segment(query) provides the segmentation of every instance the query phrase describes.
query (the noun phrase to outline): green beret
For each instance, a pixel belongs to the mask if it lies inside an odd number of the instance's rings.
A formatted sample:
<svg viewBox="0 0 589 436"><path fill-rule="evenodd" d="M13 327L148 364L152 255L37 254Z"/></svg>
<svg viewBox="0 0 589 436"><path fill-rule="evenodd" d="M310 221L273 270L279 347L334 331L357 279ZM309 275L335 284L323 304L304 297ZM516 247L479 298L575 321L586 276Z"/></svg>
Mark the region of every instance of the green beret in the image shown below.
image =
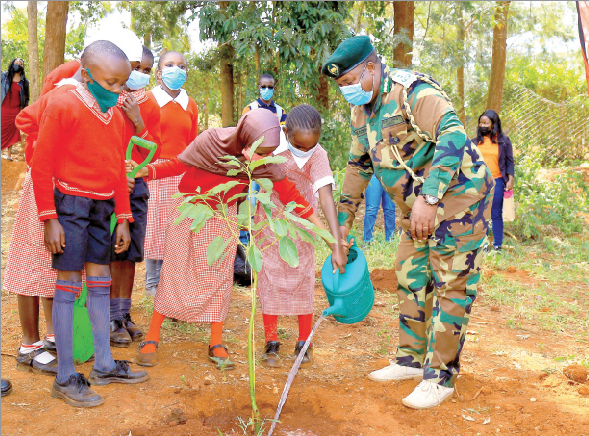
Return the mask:
<svg viewBox="0 0 589 436"><path fill-rule="evenodd" d="M342 76L358 65L365 61L374 50L370 40L369 36L355 36L342 41L332 55L322 67L322 73L332 78L336 79Z"/></svg>

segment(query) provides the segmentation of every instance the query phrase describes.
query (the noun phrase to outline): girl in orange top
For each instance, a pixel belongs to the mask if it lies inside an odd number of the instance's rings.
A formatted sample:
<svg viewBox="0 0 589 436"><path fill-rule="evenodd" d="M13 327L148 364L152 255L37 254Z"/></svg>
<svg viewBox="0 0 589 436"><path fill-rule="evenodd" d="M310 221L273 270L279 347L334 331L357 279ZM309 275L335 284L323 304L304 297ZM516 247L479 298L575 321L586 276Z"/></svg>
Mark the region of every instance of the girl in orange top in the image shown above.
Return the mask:
<svg viewBox="0 0 589 436"><path fill-rule="evenodd" d="M489 109L482 114L479 118L479 126L477 130L477 137L473 139L481 152L485 163L489 168L495 181L495 188L491 214L494 243L495 250L501 250L503 239L503 200L505 191L511 191L513 188L514 174L514 163L512 145L509 137L502 132L501 123L499 116L495 111Z"/></svg>

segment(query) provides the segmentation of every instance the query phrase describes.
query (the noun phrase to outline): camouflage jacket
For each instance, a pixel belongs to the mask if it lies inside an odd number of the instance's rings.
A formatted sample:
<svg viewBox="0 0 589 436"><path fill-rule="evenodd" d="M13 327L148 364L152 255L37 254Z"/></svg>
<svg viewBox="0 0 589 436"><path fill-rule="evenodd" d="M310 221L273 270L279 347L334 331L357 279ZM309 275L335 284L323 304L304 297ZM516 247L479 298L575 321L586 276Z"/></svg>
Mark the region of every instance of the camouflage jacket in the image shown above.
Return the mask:
<svg viewBox="0 0 589 436"><path fill-rule="evenodd" d="M494 181L478 149L469 139L459 118L437 83L427 75L409 70L391 69L383 63L380 92L372 107L366 106L351 106L351 148L338 210L339 224L352 228L356 211L363 198L363 194L373 174L378 178L391 198L400 208L407 223L413 204L420 193L432 195L440 199L436 220L436 224L464 210L486 196L494 186ZM409 111L403 102L408 101ZM405 168L410 168L414 175ZM407 94L405 101L404 88Z"/></svg>

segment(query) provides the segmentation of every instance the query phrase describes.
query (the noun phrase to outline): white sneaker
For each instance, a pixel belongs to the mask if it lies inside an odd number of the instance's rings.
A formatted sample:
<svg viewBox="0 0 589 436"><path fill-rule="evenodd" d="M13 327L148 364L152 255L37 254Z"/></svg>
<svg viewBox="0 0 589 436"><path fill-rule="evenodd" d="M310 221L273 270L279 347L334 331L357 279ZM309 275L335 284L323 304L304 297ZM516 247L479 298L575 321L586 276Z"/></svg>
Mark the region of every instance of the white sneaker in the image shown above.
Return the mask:
<svg viewBox="0 0 589 436"><path fill-rule="evenodd" d="M412 380L418 381L422 380L424 371L423 368L415 368L398 365L392 360L390 360L390 365L382 369L371 372L368 376L369 379L374 381L381 382Z"/></svg>
<svg viewBox="0 0 589 436"><path fill-rule="evenodd" d="M414 390L411 394L402 400L402 403L406 406L415 409L428 409L440 405L445 400L452 397L454 390L454 388L445 387L424 379Z"/></svg>

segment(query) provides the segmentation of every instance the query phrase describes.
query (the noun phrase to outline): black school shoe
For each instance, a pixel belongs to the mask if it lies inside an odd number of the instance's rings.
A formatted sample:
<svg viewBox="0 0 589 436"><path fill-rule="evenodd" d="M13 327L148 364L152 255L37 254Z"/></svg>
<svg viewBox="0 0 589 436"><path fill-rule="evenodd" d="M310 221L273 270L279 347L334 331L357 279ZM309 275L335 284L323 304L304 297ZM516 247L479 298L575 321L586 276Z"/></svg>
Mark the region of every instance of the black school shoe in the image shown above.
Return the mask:
<svg viewBox="0 0 589 436"><path fill-rule="evenodd" d="M282 362L279 356L279 348L281 343L277 341L268 341L265 345L265 351L261 359L264 366L277 368L282 366Z"/></svg>
<svg viewBox="0 0 589 436"><path fill-rule="evenodd" d="M18 349L16 360L17 360L16 369L27 372L32 372L38 374L53 376L57 376L57 370L58 366L57 362L57 358L55 358L50 362L46 364L41 363L34 359L37 356L47 351L45 348L40 348L27 354L21 353Z"/></svg>
<svg viewBox="0 0 589 436"><path fill-rule="evenodd" d="M122 320L123 325L125 329L126 329L132 340L134 342L140 341L144 335L141 329L138 327L136 325L129 314L124 314Z"/></svg>
<svg viewBox="0 0 589 436"><path fill-rule="evenodd" d="M313 361L313 345L311 344L307 349L301 363L300 367L304 367L312 365ZM297 358L305 345L306 341L298 341L295 347L294 353L291 357L293 364Z"/></svg>
<svg viewBox="0 0 589 436"><path fill-rule="evenodd" d="M1 382L1 397L3 397L9 395L12 391L12 383L7 379L3 379L2 377Z"/></svg>
<svg viewBox="0 0 589 436"><path fill-rule="evenodd" d="M60 384L55 378L51 392L51 396L58 399L62 399L68 404L75 407L93 407L98 406L104 403L104 399L97 393L90 388L90 384L83 374L79 373L72 374L66 382Z"/></svg>
<svg viewBox="0 0 589 436"><path fill-rule="evenodd" d="M130 361L122 360L115 360L116 366L112 371L105 372L94 369L92 369L89 378L90 383L94 385L104 385L112 383L122 383L131 384L144 382L149 379L148 371L142 370L133 371L129 366Z"/></svg>
<svg viewBox="0 0 589 436"><path fill-rule="evenodd" d="M132 341L131 337L124 325L123 318L110 321L110 345L116 347L129 347Z"/></svg>
<svg viewBox="0 0 589 436"><path fill-rule="evenodd" d="M45 338L43 341L43 348L45 348L45 350L49 352L55 356L57 356L57 351L55 342L50 341Z"/></svg>

